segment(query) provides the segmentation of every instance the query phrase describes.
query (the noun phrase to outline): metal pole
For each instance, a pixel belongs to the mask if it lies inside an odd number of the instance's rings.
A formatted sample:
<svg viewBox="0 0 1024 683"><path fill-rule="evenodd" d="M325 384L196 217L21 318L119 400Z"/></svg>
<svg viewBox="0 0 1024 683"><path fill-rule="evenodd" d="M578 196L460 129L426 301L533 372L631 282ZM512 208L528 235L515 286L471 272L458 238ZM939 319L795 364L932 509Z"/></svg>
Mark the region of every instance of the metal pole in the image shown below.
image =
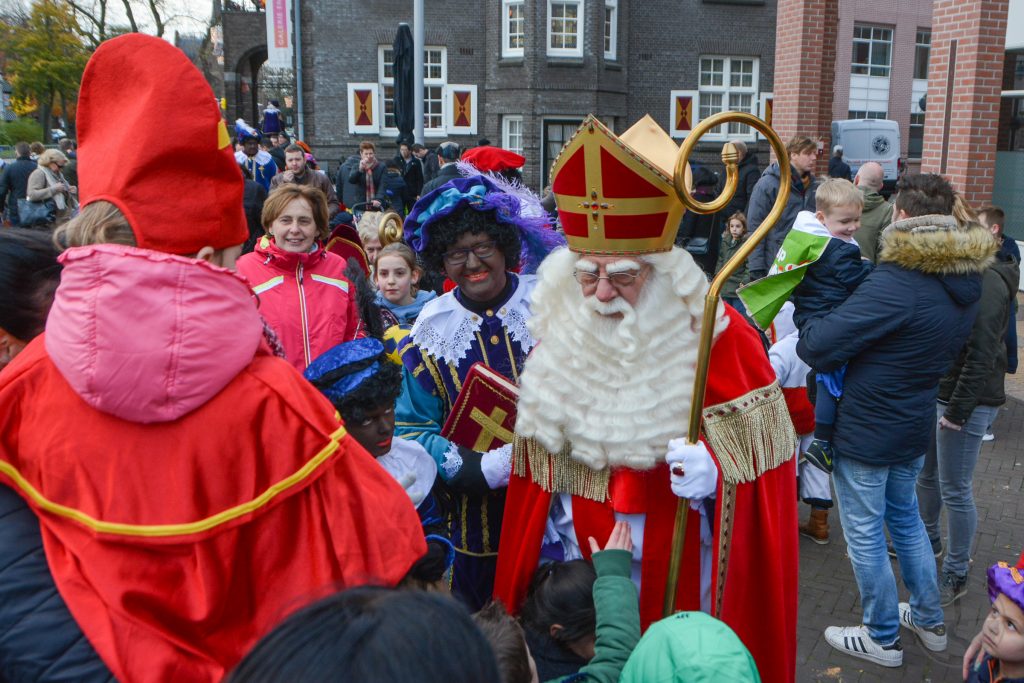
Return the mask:
<svg viewBox="0 0 1024 683"><path fill-rule="evenodd" d="M293 26L294 32L295 73L296 85L296 134L298 139L304 140L303 87L302 49L301 34L301 0L293 0L294 6Z"/></svg>
<svg viewBox="0 0 1024 683"><path fill-rule="evenodd" d="M425 40L424 17L424 0L414 0L413 15L413 22L414 78L413 82L414 96L414 136L416 142L423 144L424 140L424 58Z"/></svg>

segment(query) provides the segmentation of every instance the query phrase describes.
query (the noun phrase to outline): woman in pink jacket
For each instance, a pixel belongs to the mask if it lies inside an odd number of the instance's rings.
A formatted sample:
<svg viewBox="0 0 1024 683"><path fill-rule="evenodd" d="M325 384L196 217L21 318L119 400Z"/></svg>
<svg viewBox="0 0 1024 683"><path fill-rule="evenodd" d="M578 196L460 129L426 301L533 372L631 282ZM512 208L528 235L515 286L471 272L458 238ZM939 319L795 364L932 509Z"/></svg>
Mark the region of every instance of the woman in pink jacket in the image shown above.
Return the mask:
<svg viewBox="0 0 1024 683"><path fill-rule="evenodd" d="M255 250L239 259L236 270L248 280L260 301L260 313L278 335L289 362L301 371L323 352L342 342L363 336L354 287L344 274L346 264L339 256L323 250L322 243L329 233L326 198L319 189L295 184L285 184L271 192L264 205L261 221L267 234L257 243Z"/></svg>

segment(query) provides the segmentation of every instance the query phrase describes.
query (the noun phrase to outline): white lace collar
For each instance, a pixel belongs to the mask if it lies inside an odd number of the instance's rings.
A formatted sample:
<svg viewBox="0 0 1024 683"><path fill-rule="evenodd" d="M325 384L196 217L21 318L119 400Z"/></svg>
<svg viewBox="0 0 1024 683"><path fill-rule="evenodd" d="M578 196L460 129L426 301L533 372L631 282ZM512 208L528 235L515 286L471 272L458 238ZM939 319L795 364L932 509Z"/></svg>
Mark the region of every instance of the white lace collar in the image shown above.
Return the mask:
<svg viewBox="0 0 1024 683"><path fill-rule="evenodd" d="M391 450L386 454L377 459L378 463L395 478L406 491L415 507L419 506L429 493L437 475L437 466L433 459L420 443L414 441L394 437Z"/></svg>
<svg viewBox="0 0 1024 683"><path fill-rule="evenodd" d="M416 344L422 352L438 360L457 364L465 357L475 335L481 327L483 318L464 307L456 298L454 292L450 292L430 302L424 307L412 329L411 334ZM526 324L530 314L530 298L536 283L536 275L518 275L518 285L507 302L494 312L513 339L520 345L526 354L535 346Z"/></svg>

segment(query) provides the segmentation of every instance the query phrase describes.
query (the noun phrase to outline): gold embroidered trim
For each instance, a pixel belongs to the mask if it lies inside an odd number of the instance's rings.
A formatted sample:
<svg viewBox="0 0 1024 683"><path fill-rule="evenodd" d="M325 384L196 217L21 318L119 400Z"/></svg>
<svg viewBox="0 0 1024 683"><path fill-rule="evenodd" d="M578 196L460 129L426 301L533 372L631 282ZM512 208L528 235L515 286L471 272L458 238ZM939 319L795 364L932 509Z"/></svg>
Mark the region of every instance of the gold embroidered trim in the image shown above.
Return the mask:
<svg viewBox="0 0 1024 683"><path fill-rule="evenodd" d="M570 444L565 444L559 454L552 454L534 439L527 439L516 434L513 440L513 468L516 476L527 477L527 462L531 480L547 492L567 493L599 502L608 501L609 467L598 471L571 458Z"/></svg>
<svg viewBox="0 0 1024 683"><path fill-rule="evenodd" d="M770 385L759 388L730 401L705 408L703 414L703 431L719 463L723 480L730 483L742 483L752 481L762 474L782 465L794 456L797 441L790 416L777 380Z"/></svg>

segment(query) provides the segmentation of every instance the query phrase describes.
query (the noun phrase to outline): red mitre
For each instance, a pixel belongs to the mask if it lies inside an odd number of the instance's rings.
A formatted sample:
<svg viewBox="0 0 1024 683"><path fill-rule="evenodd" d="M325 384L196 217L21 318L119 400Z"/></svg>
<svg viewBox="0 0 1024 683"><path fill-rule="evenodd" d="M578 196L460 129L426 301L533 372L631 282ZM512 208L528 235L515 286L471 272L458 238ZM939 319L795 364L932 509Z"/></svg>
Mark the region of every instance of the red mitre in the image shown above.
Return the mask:
<svg viewBox="0 0 1024 683"><path fill-rule="evenodd" d="M619 138L590 114L560 152L552 167L552 188L569 248L578 252L602 254L642 254L668 251L672 248L684 209L674 190L673 173L678 147L650 116L645 116ZM689 186L689 167L685 178Z"/></svg>
<svg viewBox="0 0 1024 683"><path fill-rule="evenodd" d="M495 172L520 168L525 164L525 157L514 152L497 147L488 145L470 149L463 153L461 159L471 164L482 173Z"/></svg>
<svg viewBox="0 0 1024 683"><path fill-rule="evenodd" d="M82 79L78 104L80 197L82 206L101 200L115 204L128 219L139 247L181 255L193 255L205 246L224 248L244 243L248 235L242 204L243 182L215 96L204 78L181 50L158 38L135 33L104 41L89 60ZM179 198L168 211L167 199Z"/></svg>

